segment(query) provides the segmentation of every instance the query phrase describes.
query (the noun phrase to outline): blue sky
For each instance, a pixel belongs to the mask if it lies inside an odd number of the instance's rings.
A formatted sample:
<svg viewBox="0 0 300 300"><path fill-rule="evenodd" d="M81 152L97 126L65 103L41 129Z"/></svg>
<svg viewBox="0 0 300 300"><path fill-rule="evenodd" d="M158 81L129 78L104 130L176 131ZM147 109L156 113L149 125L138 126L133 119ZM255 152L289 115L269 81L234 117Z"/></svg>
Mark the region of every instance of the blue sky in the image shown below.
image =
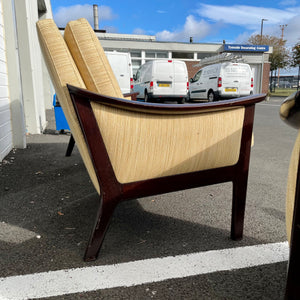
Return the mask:
<svg viewBox="0 0 300 300"><path fill-rule="evenodd" d="M189 42L189 36L193 37L194 42L205 43L220 43L224 40L228 43L245 43L250 35L260 33L261 27L261 19L268 19L263 24L263 33L280 37L281 33L280 25L287 25L284 30L284 37L287 41L287 46L292 46L300 41L300 0L258 1L237 0L229 1L222 0L210 1L193 1L189 0L181 1L175 0L171 1L155 0L142 2L129 0L125 1L91 0L51 0L54 19L58 26L64 27L69 20L85 17L93 24L93 12L92 5L96 3L99 7L99 29L105 29L109 32L131 34L140 34L155 35L157 40L168 41Z"/></svg>

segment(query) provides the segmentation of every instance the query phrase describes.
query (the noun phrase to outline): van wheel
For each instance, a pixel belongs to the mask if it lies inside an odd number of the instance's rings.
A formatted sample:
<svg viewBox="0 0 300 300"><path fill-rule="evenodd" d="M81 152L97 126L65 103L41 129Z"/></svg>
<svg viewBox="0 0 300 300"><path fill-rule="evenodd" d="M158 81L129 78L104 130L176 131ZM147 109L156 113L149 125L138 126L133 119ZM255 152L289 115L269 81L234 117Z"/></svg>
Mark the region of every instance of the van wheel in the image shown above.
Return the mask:
<svg viewBox="0 0 300 300"><path fill-rule="evenodd" d="M208 94L208 101L211 102L216 101L217 100L214 92L213 91L209 91Z"/></svg>
<svg viewBox="0 0 300 300"><path fill-rule="evenodd" d="M184 104L185 102L185 98L181 98L177 101L178 103L179 104Z"/></svg>

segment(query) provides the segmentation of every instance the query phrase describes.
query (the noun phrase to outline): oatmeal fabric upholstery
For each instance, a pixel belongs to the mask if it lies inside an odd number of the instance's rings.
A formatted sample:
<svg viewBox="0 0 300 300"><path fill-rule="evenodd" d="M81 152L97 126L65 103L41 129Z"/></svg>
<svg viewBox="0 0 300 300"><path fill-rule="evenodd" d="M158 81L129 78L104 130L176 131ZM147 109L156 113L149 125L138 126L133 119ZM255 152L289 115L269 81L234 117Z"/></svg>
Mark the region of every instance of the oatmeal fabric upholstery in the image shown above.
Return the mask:
<svg viewBox="0 0 300 300"><path fill-rule="evenodd" d="M65 29L64 38L69 48L74 60L83 79L88 90L101 94L113 97L123 98L121 90L107 58L101 45L96 35L87 20L83 18L69 22Z"/></svg>
<svg viewBox="0 0 300 300"><path fill-rule="evenodd" d="M84 139L75 111L66 86L67 83L79 87L86 88L86 87L79 72L67 46L63 38L56 25L52 19L45 19L37 22L37 29L44 58L56 92L60 103L63 110L80 153L92 181L98 193L100 193L100 189L94 168L89 154L87 145Z"/></svg>
<svg viewBox="0 0 300 300"><path fill-rule="evenodd" d="M296 184L298 169L299 160L300 148L300 131L299 131L293 150L291 157L289 169L288 179L287 186L286 207L286 227L288 240L290 243L290 240L292 225L294 206L296 188Z"/></svg>
<svg viewBox="0 0 300 300"><path fill-rule="evenodd" d="M119 182L124 183L179 174L228 166L236 164L239 158L245 109L243 107L218 111L201 112L197 114L183 115L158 115L123 110L94 103L94 112L115 173Z"/></svg>

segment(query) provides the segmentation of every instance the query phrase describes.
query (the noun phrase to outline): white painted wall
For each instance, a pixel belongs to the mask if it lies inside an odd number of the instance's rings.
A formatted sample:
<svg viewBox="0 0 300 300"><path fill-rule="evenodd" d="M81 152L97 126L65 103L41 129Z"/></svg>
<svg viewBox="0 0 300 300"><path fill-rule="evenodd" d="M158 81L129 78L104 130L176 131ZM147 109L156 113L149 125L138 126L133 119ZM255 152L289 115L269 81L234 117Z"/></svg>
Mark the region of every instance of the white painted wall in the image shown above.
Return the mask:
<svg viewBox="0 0 300 300"><path fill-rule="evenodd" d="M24 109L26 128L26 133L37 134L41 134L46 125L46 121L43 90L43 85L41 81L42 69L42 61L35 24L38 19L38 10L37 1L31 1L15 0L15 8L17 31L17 36L19 49L20 65L20 69L22 85Z"/></svg>
<svg viewBox="0 0 300 300"><path fill-rule="evenodd" d="M8 84L7 62L6 57L6 48L4 28L3 9L2 4L2 0L0 3L0 161L2 161L5 156L9 153L13 146L12 139L12 128L11 119L10 104Z"/></svg>

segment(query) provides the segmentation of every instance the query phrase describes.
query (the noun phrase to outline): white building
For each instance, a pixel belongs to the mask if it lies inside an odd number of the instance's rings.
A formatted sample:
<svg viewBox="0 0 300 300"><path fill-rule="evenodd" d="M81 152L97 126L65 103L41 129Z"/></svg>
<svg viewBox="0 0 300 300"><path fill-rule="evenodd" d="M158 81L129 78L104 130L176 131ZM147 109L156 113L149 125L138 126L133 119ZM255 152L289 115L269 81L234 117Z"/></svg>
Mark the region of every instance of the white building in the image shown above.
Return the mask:
<svg viewBox="0 0 300 300"><path fill-rule="evenodd" d="M32 0L28 1L20 0L1 0L0 3L0 162L6 156L13 147L20 148L26 147L26 133L36 134L42 132L46 125L45 109L50 108L51 98L51 83L41 55L35 24L38 19L43 18L52 18L52 14L50 0Z"/></svg>

